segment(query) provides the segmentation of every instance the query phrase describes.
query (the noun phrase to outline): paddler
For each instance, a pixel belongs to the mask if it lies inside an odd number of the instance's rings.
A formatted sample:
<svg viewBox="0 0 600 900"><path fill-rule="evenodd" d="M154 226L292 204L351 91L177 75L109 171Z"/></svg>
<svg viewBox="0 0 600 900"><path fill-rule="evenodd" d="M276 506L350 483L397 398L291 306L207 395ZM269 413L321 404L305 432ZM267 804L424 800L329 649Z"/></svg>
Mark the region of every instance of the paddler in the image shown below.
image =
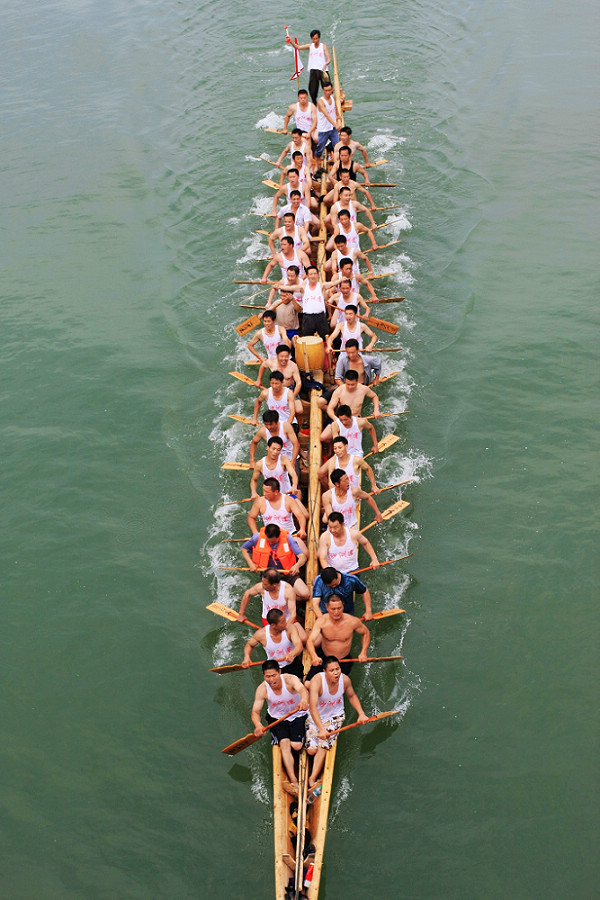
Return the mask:
<svg viewBox="0 0 600 900"><path fill-rule="evenodd" d="M260 596L262 601L262 622L263 628L269 624L267 617L270 610L277 610L283 614L283 623L275 629L278 642L285 629L286 624L290 626L296 622L296 598L294 590L287 582L283 581L279 572L275 569L267 569L261 576L261 580L245 591L241 600L238 621L242 622L246 621L246 611L250 598L254 596ZM281 663L284 657L280 655L275 657L269 656L267 658L277 658ZM250 647L256 646L256 641Z"/></svg>
<svg viewBox="0 0 600 900"><path fill-rule="evenodd" d="M276 349L279 345L284 344L290 347L291 345L288 337L283 327L276 324L277 314L273 309L264 311L261 317L263 325L253 336L247 344L249 350L261 363L266 361L266 359L275 355ZM261 355L255 348L261 340L266 352L266 357Z"/></svg>
<svg viewBox="0 0 600 900"><path fill-rule="evenodd" d="M262 527L259 532L242 544L241 552L249 567L254 572L274 568L281 572L285 581L292 585L296 593L296 599L307 600L310 595L306 585L299 575L300 568L306 563L308 556L308 551L304 543L301 539L291 536L287 531L274 523Z"/></svg>
<svg viewBox="0 0 600 900"><path fill-rule="evenodd" d="M294 117L296 127L292 132L292 136L296 130L309 136L316 129L317 123L316 105L309 101L307 89L298 89L297 98L297 102L291 104L288 109L284 119L283 132L288 134L288 125L291 118Z"/></svg>
<svg viewBox="0 0 600 900"><path fill-rule="evenodd" d="M306 532L307 512L304 506L294 497L289 494L281 494L279 481L274 477L268 477L263 484L263 496L255 500L248 515L247 521L252 533L258 533L257 518L260 514L265 526L273 523L302 539L306 538ZM294 520L294 516L299 524L297 530Z"/></svg>
<svg viewBox="0 0 600 900"><path fill-rule="evenodd" d="M355 527L347 527L344 523L344 515L339 512L331 512L327 521L327 530L319 537L318 552L319 561L322 568L332 567L341 572L348 573L358 568L358 545L363 546L370 559L370 564L374 570L380 566L379 561L373 547L364 535Z"/></svg>
<svg viewBox="0 0 600 900"><path fill-rule="evenodd" d="M280 267L283 279L286 278L287 269L292 265L298 266L300 270L300 275L304 273L310 264L310 260L306 253L301 249L296 249L294 245L294 238L288 235L284 235L280 241L280 251L274 254L272 258L267 264L261 280L264 284L267 282L270 273L277 264Z"/></svg>
<svg viewBox="0 0 600 900"><path fill-rule="evenodd" d="M297 365L295 361L291 359L290 349L289 345L283 344L279 344L276 349L274 355L261 362L256 382L257 387L262 387L262 379L265 372L268 368L271 372L276 371L280 371L284 378L284 389L288 389L292 391L295 404L296 414L302 415L303 410L301 401L298 396L302 385L300 373Z"/></svg>
<svg viewBox="0 0 600 900"><path fill-rule="evenodd" d="M263 402L266 402L268 408L276 410L279 413L280 421L287 421L293 426L296 421L295 417L296 405L293 391L284 386L284 377L282 373L278 371L274 371L270 373L269 382L269 388L261 391L255 402L253 414L253 424L258 426L258 413Z"/></svg>
<svg viewBox="0 0 600 900"><path fill-rule="evenodd" d="M309 50L308 66L309 78L308 90L310 94L313 104L317 103L318 90L320 85L325 89L325 85L331 85L331 83L327 69L331 62L329 51L327 47L321 40L321 33L319 29L313 29L310 33L311 43L299 45L297 40L289 37L286 38L286 43L290 43L296 50Z"/></svg>
<svg viewBox="0 0 600 900"><path fill-rule="evenodd" d="M331 749L337 739L337 734L330 738L329 733L342 727L345 717L343 697L345 693L349 702L358 714L358 723L365 724L368 719L354 690L349 676L342 673L339 658L328 654L323 661L323 671L315 675L310 683L309 694L309 714L306 720L306 737L305 744L307 752L314 760L308 782L309 791L313 790L318 783L325 760L327 751Z"/></svg>
<svg viewBox="0 0 600 900"><path fill-rule="evenodd" d="M370 641L370 631L359 618L344 612L344 604L342 598L336 593L331 593L326 602L327 612L317 618L308 637L306 646L311 658L312 666L306 678L307 683L315 673L320 671L323 658L329 655L334 655L339 659L349 658L352 654L352 641L355 633L361 637L361 649L357 657L360 662L365 662L367 658L367 652ZM341 663L344 673L348 674L354 663Z"/></svg>
<svg viewBox="0 0 600 900"><path fill-rule="evenodd" d="M370 209L352 197L352 193L349 187L341 187L339 193L339 198L336 202L332 204L330 212L325 219L325 223L328 230L332 231L335 223L338 221L338 214L341 209L346 209L350 214L350 218L353 223L358 221L357 216L358 212L364 213L369 220L371 227L375 228L376 224Z"/></svg>
<svg viewBox="0 0 600 900"><path fill-rule="evenodd" d="M269 246L272 254L275 254L275 240L281 240L282 237L287 236L292 238L294 242L294 248L302 251L307 254L310 252L310 242L306 231L304 227L295 225L295 215L291 210L283 215L283 225L275 229L270 235L268 239Z"/></svg>
<svg viewBox="0 0 600 900"><path fill-rule="evenodd" d="M342 403L337 409L337 414L332 421L323 431L321 435L321 442L327 442L339 435L346 438L348 442L347 452L353 456L364 457L364 450L362 444L362 438L365 430L369 432L372 442L373 453L378 453L378 442L374 426L369 422L367 418L354 416L350 406Z"/></svg>
<svg viewBox="0 0 600 900"><path fill-rule="evenodd" d="M350 279L352 291L359 292L359 286L365 286L369 294L372 302L377 302L377 296L373 287L369 279L360 273L354 272L353 261L350 257L339 262L339 270L341 279Z"/></svg>
<svg viewBox="0 0 600 900"><path fill-rule="evenodd" d="M332 254L324 265L325 271L339 273L343 260L344 264L348 259L352 260L353 266L353 271L356 275L360 272L359 261L363 261L370 275L373 276L374 272L372 265L368 256L356 247L350 248L347 243L348 239L347 234L337 234L332 241L334 245Z"/></svg>
<svg viewBox="0 0 600 900"><path fill-rule="evenodd" d="M376 386L379 381L381 373L381 359L376 356L366 356L359 352L359 345L357 339L349 339L346 344L345 352L341 353L336 364L335 375L335 381L338 386L343 382L349 370L356 371L359 377L359 382L368 385Z"/></svg>
<svg viewBox="0 0 600 900"><path fill-rule="evenodd" d="M365 196L369 203L371 210L375 209L375 204L371 195L367 188L358 182L354 181L350 178L350 171L343 168L340 172L340 179L337 181L332 190L327 196L329 198L326 205L333 205L339 200L342 189L346 187L350 189L351 194L349 199L356 200L356 191L360 191Z"/></svg>
<svg viewBox="0 0 600 900"><path fill-rule="evenodd" d="M370 308L359 292L352 289L351 280L343 277L336 292L334 288L328 292L327 303L333 311L331 322L332 327L345 320L345 309L347 305L351 304L357 307L357 310L361 308L365 317L370 315Z"/></svg>
<svg viewBox="0 0 600 900"><path fill-rule="evenodd" d="M293 291L281 289L279 299L274 302L271 308L278 311L278 322L285 328L288 338L292 343L295 346L297 336L299 335L299 321L298 312L293 303ZM287 280L289 280L292 269L298 269L294 266L288 267ZM298 297L300 300L301 296L299 293Z"/></svg>
<svg viewBox="0 0 600 900"><path fill-rule="evenodd" d="M296 494L298 490L298 476L289 459L281 455L283 440L278 436L273 436L267 440L267 453L265 457L255 461L250 484L251 496L254 501L260 498L257 492L258 479L262 476L264 480L275 477L283 494L291 493Z"/></svg>
<svg viewBox="0 0 600 900"><path fill-rule="evenodd" d="M339 335L341 341L340 350L345 351L348 341L354 338L358 343L359 349L367 353L373 349L377 339L376 334L364 322L360 322L357 315L357 306L350 304L345 307L345 320L337 325L327 341L327 349L331 352L333 348L333 343ZM369 344L363 348L363 335L367 335L370 339Z"/></svg>
<svg viewBox="0 0 600 900"><path fill-rule="evenodd" d="M372 607L370 591L367 587L356 575L340 572L332 567L326 567L316 578L313 587L312 607L316 617L318 618L327 612L327 603L330 597L334 594L343 601L343 611L351 616L355 616L354 595L358 593L362 596L365 608L363 619L367 621L372 620Z"/></svg>
<svg viewBox="0 0 600 900"><path fill-rule="evenodd" d="M348 126L343 126L339 131L340 140L334 148L334 162L336 162L339 157L340 150L343 148L349 148L353 159L357 150L361 152L364 158L364 164L368 166L370 162L367 151L363 145L359 143L356 139L352 139L352 129Z"/></svg>
<svg viewBox="0 0 600 900"><path fill-rule="evenodd" d="M340 179L340 174L343 169L348 170L350 174L350 180L357 182L357 176L361 176L364 180L364 185L369 185L369 177L365 168L352 159L351 151L349 147L342 145L338 141L339 152L339 156L336 161L335 157L328 178L328 186L332 189ZM324 198L326 202L332 203L332 200Z"/></svg>
<svg viewBox="0 0 600 900"><path fill-rule="evenodd" d="M345 237L347 246L353 250L360 250L360 234L368 234L371 244L371 249L377 249L378 246L372 231L372 230L359 221L353 222L351 219L349 210L345 209L340 209L337 215L337 222L334 229L332 237L330 237L326 245L327 251L332 251L336 243L336 238L340 235ZM369 272L372 274L372 267Z"/></svg>
<svg viewBox="0 0 600 900"><path fill-rule="evenodd" d="M327 522L331 513L337 512L342 514L344 523L348 528L353 528L358 525L357 504L363 499L375 512L375 521L379 523L384 520L376 503L370 495L359 487L350 487L350 480L346 472L339 468L335 468L329 477L334 487L322 495L323 523Z"/></svg>
<svg viewBox="0 0 600 900"><path fill-rule="evenodd" d="M271 739L273 744L279 744L283 763L289 779L286 788L293 793L298 793L298 784L294 769L294 761L292 750L301 751L304 742L306 715L308 707L308 691L295 675L281 673L277 660L267 660L262 666L264 680L256 689L251 718L255 727L254 733L258 738L265 732L261 720L261 710L267 700L267 721L269 725L299 706L298 712L294 713L271 730Z"/></svg>
<svg viewBox="0 0 600 900"><path fill-rule="evenodd" d="M327 392L317 400L320 408L327 409L327 415L333 420L336 414L336 407L340 404L350 406L353 416L360 416L364 400L367 396L373 403L374 416L379 417L380 413L378 396L371 388L359 381L359 374L356 370L348 369L345 374L344 380L335 390Z"/></svg>
<svg viewBox="0 0 600 900"><path fill-rule="evenodd" d="M320 161L326 146L330 143L332 147L339 141L339 134L337 129L341 126L342 120L335 97L333 95L333 87L331 83L323 85L323 96L318 100L317 107L317 126L318 140L314 155L317 161Z"/></svg>
<svg viewBox="0 0 600 900"><path fill-rule="evenodd" d="M294 466L298 455L300 447L295 431L287 421L281 421L278 411L267 409L262 415L263 425L255 434L250 445L249 457L250 463L254 466L256 450L261 441L267 441L272 437L277 436L281 438L283 442L281 456L286 456Z"/></svg>
<svg viewBox="0 0 600 900"><path fill-rule="evenodd" d="M295 216L295 224L306 229L311 225L318 228L320 224L319 220L302 201L302 194L300 190L292 190L289 195L289 202L279 210L276 216L276 221L280 226L283 216L288 212L293 212Z"/></svg>
<svg viewBox="0 0 600 900"><path fill-rule="evenodd" d="M380 489L376 485L374 473L371 467L362 456L352 455L348 452L348 439L338 434L332 441L333 451L333 456L322 465L318 473L319 479L324 487L332 487L331 474L336 469L341 469L348 475L350 487L360 485L361 471L364 471L370 481L372 493L376 494L380 493Z"/></svg>
<svg viewBox="0 0 600 900"><path fill-rule="evenodd" d="M307 180L302 184L300 181L300 172L294 167L290 167L287 171L287 175L288 181L281 186L276 192L273 201L272 211L273 215L277 215L277 205L280 197L285 196L285 202L290 204L290 195L292 191L300 191L302 199L301 204L304 204L309 210L312 206L316 206L316 201L310 196L310 186Z"/></svg>
<svg viewBox="0 0 600 900"><path fill-rule="evenodd" d="M327 317L325 297L324 293L326 289L336 286L339 282L337 278L328 282L320 282L318 268L310 263L306 268L307 281L297 286L297 291L303 295L300 307L303 314L301 326L301 335L306 336L313 335L316 331L325 342L329 334L329 325ZM287 285L277 282L274 289L281 289Z"/></svg>

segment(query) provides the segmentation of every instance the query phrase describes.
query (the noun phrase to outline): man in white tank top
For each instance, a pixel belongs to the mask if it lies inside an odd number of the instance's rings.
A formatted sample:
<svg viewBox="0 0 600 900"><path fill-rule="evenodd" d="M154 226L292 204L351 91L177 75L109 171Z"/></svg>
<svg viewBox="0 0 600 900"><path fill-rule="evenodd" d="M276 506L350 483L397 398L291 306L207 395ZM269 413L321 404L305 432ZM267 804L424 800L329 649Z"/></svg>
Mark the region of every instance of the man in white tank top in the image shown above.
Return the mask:
<svg viewBox="0 0 600 900"><path fill-rule="evenodd" d="M357 309L362 309L362 314L368 317L370 314L370 308L364 299L357 291L353 291L351 281L347 278L343 278L337 290L332 289L328 297L328 302L334 310L331 320L331 325L334 329L339 322L345 321L345 308L350 304L354 305Z"/></svg>
<svg viewBox="0 0 600 900"><path fill-rule="evenodd" d="M375 511L375 521L379 523L383 521L383 517L372 497L359 487L350 488L349 478L342 469L334 469L331 475L331 480L333 484L333 488L322 495L323 522L327 522L332 512L338 512L342 514L345 526L351 528L357 526L357 505L362 499Z"/></svg>
<svg viewBox="0 0 600 900"><path fill-rule="evenodd" d="M298 794L298 784L294 769L294 761L292 750L302 750L308 704L308 692L299 679L293 674L281 674L277 660L268 660L262 665L264 680L256 690L251 716L254 727L254 734L260 738L265 732L260 718L263 706L267 700L267 719L269 724L286 714L293 713L283 722L271 729L272 743L279 744L282 759L289 781L283 785L291 794ZM298 711L294 713L295 707L299 707Z"/></svg>
<svg viewBox="0 0 600 900"><path fill-rule="evenodd" d="M331 62L329 51L326 45L321 42L321 34L319 29L313 29L310 34L312 42L300 45L295 39L287 38L286 42L291 44L297 50L309 50L308 66L309 76L309 83L308 88L313 104L317 104L317 97L320 84L325 92L325 86L331 84L327 69Z"/></svg>
<svg viewBox="0 0 600 900"><path fill-rule="evenodd" d="M296 126L302 133L309 134L316 130L317 121L316 108L315 104L309 101L308 92L304 89L300 89L297 94L298 100L289 106L284 120L283 131L287 134L290 118L294 117Z"/></svg>
<svg viewBox="0 0 600 900"><path fill-rule="evenodd" d="M341 337L341 343L339 349L344 352L348 340L354 339L358 341L359 349L369 353L375 345L377 337L373 331L365 324L359 321L357 314L357 307L353 304L348 304L344 310L344 320L337 324L327 341L327 346L328 350L332 350L335 339L339 336ZM370 339L369 344L363 348L363 335L367 335Z"/></svg>
<svg viewBox="0 0 600 900"><path fill-rule="evenodd" d="M261 391L255 402L253 416L252 420L254 425L258 425L258 413L263 402L267 403L268 408L276 410L279 414L280 421L287 421L292 425L296 422L295 415L295 399L292 390L284 387L284 377L282 373L274 370L269 377L269 388Z"/></svg>
<svg viewBox="0 0 600 900"><path fill-rule="evenodd" d="M268 262L261 280L266 284L270 273L275 266L279 265L282 275L282 279L286 278L287 269L292 265L299 266L301 276L311 263L306 253L302 250L297 250L294 246L294 238L286 235L280 239L280 251L274 255L272 259Z"/></svg>
<svg viewBox="0 0 600 900"><path fill-rule="evenodd" d="M335 240L338 235L345 236L348 248L360 250L360 245L359 238L361 234L367 234L371 242L371 249L377 249L378 246L372 231L360 222L353 223L350 218L349 210L345 209L340 209L337 217L338 221L334 229L333 235L327 243L326 248L331 251L335 245Z"/></svg>
<svg viewBox="0 0 600 900"><path fill-rule="evenodd" d="M262 379L265 371L268 369L272 372L277 371L283 375L283 379L284 388L292 391L295 407L295 412L298 417L302 417L303 411L302 401L300 400L299 395L302 385L300 372L295 361L292 360L289 346L281 344L276 348L274 356L261 363L257 377L256 384L257 387L262 387Z"/></svg>
<svg viewBox="0 0 600 900"><path fill-rule="evenodd" d="M338 434L333 440L333 456L323 464L319 471L319 478L323 486L327 489L333 486L330 481L331 472L337 468L344 470L349 476L351 487L359 486L363 470L369 479L372 493L379 494L381 490L377 487L373 470L361 456L353 456L348 453L348 439Z"/></svg>
<svg viewBox="0 0 600 900"><path fill-rule="evenodd" d="M338 571L346 573L354 571L358 568L358 547L360 543L368 554L373 568L379 568L379 562L376 554L370 542L355 528L347 528L344 523L344 516L338 512L332 512L328 518L328 528L321 536L319 540L318 551L319 562L323 568L332 567Z"/></svg>
<svg viewBox="0 0 600 900"><path fill-rule="evenodd" d="M302 197L302 201L309 210L311 205L316 207L317 203L311 199L310 191L310 187L308 183L300 184L299 173L296 168L292 167L287 170L288 181L281 186L277 191L273 199L272 214L277 216L277 206L279 198L284 196L288 204L290 201L290 195L292 191L299 190Z"/></svg>
<svg viewBox="0 0 600 900"><path fill-rule="evenodd" d="M332 421L321 434L321 441L326 442L340 436L346 438L348 442L347 449L348 454L355 457L364 457L364 449L362 443L363 432L368 430L372 443L372 449L374 453L379 452L378 441L374 426L370 423L366 417L355 416L349 405L341 404L337 409L337 414Z"/></svg>
<svg viewBox="0 0 600 900"><path fill-rule="evenodd" d="M268 441L271 437L278 436L283 440L283 445L281 455L287 457L294 466L299 452L299 442L294 430L287 421L281 421L277 410L266 410L262 417L263 425L256 433L251 442L249 455L250 463L254 466L256 452L261 441Z"/></svg>
<svg viewBox="0 0 600 900"><path fill-rule="evenodd" d="M283 215L283 225L277 228L269 235L268 242L271 253L275 254L275 241L280 240L285 236L291 237L294 242L294 250L303 250L307 255L310 251L310 242L305 227L295 225L295 215L290 211Z"/></svg>
<svg viewBox="0 0 600 900"><path fill-rule="evenodd" d="M279 481L275 478L270 477L264 480L263 489L263 496L254 501L247 518L252 534L258 532L257 517L261 516L265 526L272 522L289 533L304 539L306 535L307 512L303 504L296 498L281 493ZM298 523L298 530L294 521L294 516Z"/></svg>
<svg viewBox="0 0 600 900"><path fill-rule="evenodd" d="M375 228L376 224L370 209L352 197L352 193L349 187L342 186L339 191L339 198L331 207L330 213L325 219L325 223L328 230L331 231L338 220L337 217L340 210L345 209L349 211L351 222L358 222L357 215L361 211L368 219L372 228Z"/></svg>
<svg viewBox="0 0 600 900"><path fill-rule="evenodd" d="M241 600L238 621L242 622L247 621L245 614L250 598L254 596L260 596L262 600L262 623L263 627L267 625L267 614L272 609L278 609L282 611L287 625L293 624L296 620L296 597L292 586L283 580L276 569L267 569L262 575L260 581L244 592Z"/></svg>
<svg viewBox="0 0 600 900"><path fill-rule="evenodd" d="M254 334L247 346L251 353L261 362L266 359L275 354L276 348L281 344L285 344L289 347L291 344L284 329L276 324L277 313L272 310L266 310L261 316L263 327ZM260 340L262 342L266 352L266 357L264 357L255 349Z"/></svg>
<svg viewBox="0 0 600 900"><path fill-rule="evenodd" d="M341 116L333 92L333 86L330 84L323 87L323 96L318 100L317 107L317 119L318 141L315 151L315 159L320 160L329 141L334 147L339 139L338 128L341 124Z"/></svg>
<svg viewBox="0 0 600 900"><path fill-rule="evenodd" d="M260 499L257 490L258 479L262 475L265 480L269 478L276 478L280 485L280 490L285 494L291 492L295 495L298 491L298 475L287 458L281 456L283 441L278 437L271 437L267 443L267 456L255 462L250 484L252 500Z"/></svg>
<svg viewBox="0 0 600 900"><path fill-rule="evenodd" d="M328 655L323 661L323 671L312 678L309 690L309 713L306 723L306 747L308 754L314 758L308 785L311 791L318 783L328 750L332 748L338 737L329 734L342 727L345 718L343 698L344 694L357 713L359 722L364 724L368 719L354 690L349 676L342 673L338 657Z"/></svg>

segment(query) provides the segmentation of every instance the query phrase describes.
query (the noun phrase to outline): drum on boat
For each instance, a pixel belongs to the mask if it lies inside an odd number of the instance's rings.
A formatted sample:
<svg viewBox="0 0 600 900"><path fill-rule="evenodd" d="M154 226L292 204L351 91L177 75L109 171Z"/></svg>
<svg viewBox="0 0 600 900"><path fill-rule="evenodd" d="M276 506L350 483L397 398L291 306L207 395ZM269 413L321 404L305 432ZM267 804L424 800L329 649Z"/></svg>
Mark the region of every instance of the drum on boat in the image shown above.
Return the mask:
<svg viewBox="0 0 600 900"><path fill-rule="evenodd" d="M325 361L325 351L324 342L322 338L316 335L298 337L296 344L295 351L296 362L300 371L307 372L324 369Z"/></svg>

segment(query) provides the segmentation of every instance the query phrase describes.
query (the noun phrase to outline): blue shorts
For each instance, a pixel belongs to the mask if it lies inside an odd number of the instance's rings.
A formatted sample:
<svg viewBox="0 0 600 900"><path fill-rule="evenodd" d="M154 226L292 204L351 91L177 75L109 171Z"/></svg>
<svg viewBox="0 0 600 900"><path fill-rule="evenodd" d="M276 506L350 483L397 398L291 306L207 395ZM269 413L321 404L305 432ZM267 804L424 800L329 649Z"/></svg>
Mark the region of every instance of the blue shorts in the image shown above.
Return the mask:
<svg viewBox="0 0 600 900"><path fill-rule="evenodd" d="M330 131L318 133L318 143L315 151L315 155L318 159L321 157L328 140L331 140L334 147L339 141L339 135L337 129L333 128Z"/></svg>
<svg viewBox="0 0 600 900"><path fill-rule="evenodd" d="M299 330L297 329L286 329L286 332L287 336L290 340L294 337L299 335Z"/></svg>

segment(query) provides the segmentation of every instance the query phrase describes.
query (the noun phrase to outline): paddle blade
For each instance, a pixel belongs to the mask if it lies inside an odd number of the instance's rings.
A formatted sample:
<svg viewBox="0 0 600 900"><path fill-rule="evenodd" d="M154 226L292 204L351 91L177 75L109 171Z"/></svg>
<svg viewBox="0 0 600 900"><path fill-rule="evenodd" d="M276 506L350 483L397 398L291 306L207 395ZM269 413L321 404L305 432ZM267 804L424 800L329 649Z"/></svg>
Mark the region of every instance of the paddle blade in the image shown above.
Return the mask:
<svg viewBox="0 0 600 900"><path fill-rule="evenodd" d="M383 520L386 521L390 519L402 511L411 504L405 500L400 500L391 505L383 511L382 516ZM380 523L373 521L360 530L363 533L375 525Z"/></svg>
<svg viewBox="0 0 600 900"><path fill-rule="evenodd" d="M369 315L364 321L370 326L394 335L398 332L399 326L387 321Z"/></svg>
<svg viewBox="0 0 600 900"><path fill-rule="evenodd" d="M260 738L253 733L249 733L221 750L221 753L233 756L250 746L259 740Z"/></svg>
<svg viewBox="0 0 600 900"><path fill-rule="evenodd" d="M399 439L399 437L393 434L388 434L378 442L378 452L381 453L385 451L395 444ZM374 455L374 451L370 451L370 452L364 456L365 461L370 456Z"/></svg>
<svg viewBox="0 0 600 900"><path fill-rule="evenodd" d="M261 324L261 320L257 315L253 315L235 327L236 332L242 337L246 336L249 333Z"/></svg>
<svg viewBox="0 0 600 900"><path fill-rule="evenodd" d="M226 414L231 418L236 421L240 422L244 424L251 425L253 424L252 419L241 415L235 414Z"/></svg>
<svg viewBox="0 0 600 900"><path fill-rule="evenodd" d="M395 608L384 610L373 614L372 619L377 620L405 613L405 609ZM401 656L397 658L402 658ZM388 657L391 659L392 657Z"/></svg>
<svg viewBox="0 0 600 900"><path fill-rule="evenodd" d="M328 733L328 737L342 732L343 731L348 730L359 725L369 724L370 723L400 713L402 710L392 710L377 714L367 718L366 722L356 722L352 723L334 731Z"/></svg>
<svg viewBox="0 0 600 900"><path fill-rule="evenodd" d="M248 376L241 373L234 371L232 371L228 374L236 378L244 383L248 385L256 388L255 382Z"/></svg>
<svg viewBox="0 0 600 900"><path fill-rule="evenodd" d="M220 468L224 470L243 471L251 471L254 467L249 463L225 462Z"/></svg>
<svg viewBox="0 0 600 900"><path fill-rule="evenodd" d="M206 607L208 610L232 622L238 622L237 613L233 609L218 601L215 601ZM259 626L245 619L245 622L237 624L246 624L256 629L259 627Z"/></svg>
<svg viewBox="0 0 600 900"><path fill-rule="evenodd" d="M401 373L401 370L397 370L381 378L377 386L386 382L392 379L397 376Z"/></svg>
<svg viewBox="0 0 600 900"><path fill-rule="evenodd" d="M221 674L225 674L230 672L239 671L249 667L246 667L241 664L228 664L230 665L225 665L211 668L210 671ZM254 661L250 663L250 667L255 666L262 665L263 660L259 661Z"/></svg>

